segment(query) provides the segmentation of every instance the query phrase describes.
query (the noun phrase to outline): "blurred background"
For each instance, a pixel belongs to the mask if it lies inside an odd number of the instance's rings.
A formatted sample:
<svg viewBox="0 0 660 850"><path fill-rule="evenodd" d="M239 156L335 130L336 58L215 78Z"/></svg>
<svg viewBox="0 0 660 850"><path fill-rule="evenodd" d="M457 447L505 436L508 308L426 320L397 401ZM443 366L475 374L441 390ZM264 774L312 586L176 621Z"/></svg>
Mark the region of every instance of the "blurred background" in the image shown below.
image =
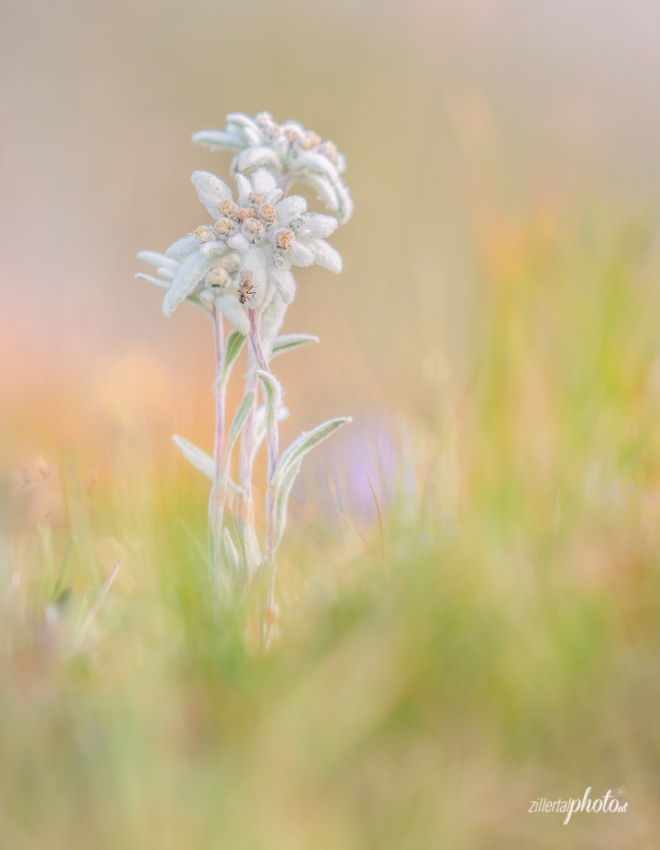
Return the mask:
<svg viewBox="0 0 660 850"><path fill-rule="evenodd" d="M89 441L93 415L113 417L111 374L163 434L209 420L210 338L202 317L187 309L168 322L160 315L160 295L132 277L145 267L134 256L142 248L162 249L207 218L188 180L193 169L206 168L227 176L230 156L193 146L189 135L199 128L223 128L227 112L269 110L279 122L292 117L338 144L350 163L346 179L355 197L356 215L332 240L345 258L345 272L337 278L315 269L300 272L300 294L288 318L288 329L320 334L324 343L300 361L282 364L292 407L316 417L340 411L411 410L431 415L438 372L461 374L471 344L477 279L494 254L513 253L525 221L551 233L569 217L573 226L587 202L622 204L636 213L656 208L659 189L656 164L660 125L656 104L660 71L655 39L660 13L651 3L610 0L562 4L490 0L395 3L251 3L250 8L222 2L3 3L0 173L2 181L2 388L4 457ZM34 416L36 398L51 416Z"/></svg>
<svg viewBox="0 0 660 850"><path fill-rule="evenodd" d="M660 447L659 272L660 6L647 0L355 0L229 3L224 0L4 0L0 8L0 520L4 626L0 847L271 848L652 848L658 832L657 646ZM228 111L299 120L346 155L356 214L331 240L345 258L342 275L303 268L284 330L319 334L322 344L276 362L292 414L283 441L333 415L352 415L355 422L305 466L281 570L285 637L271 660L257 659L230 628L216 623L203 565L205 483L177 457L169 436L179 432L209 451L212 440L212 339L205 317L185 306L165 320L160 292L133 278L140 249L161 250L207 220L188 177L198 167L228 178L229 154L207 152L189 140L196 129L223 129ZM527 815L531 799L601 793L625 783L631 800L626 815L583 815L565 828L557 815ZM115 561L122 561L90 652L67 655L59 629L89 608ZM370 471L385 523L383 542L364 468Z"/></svg>

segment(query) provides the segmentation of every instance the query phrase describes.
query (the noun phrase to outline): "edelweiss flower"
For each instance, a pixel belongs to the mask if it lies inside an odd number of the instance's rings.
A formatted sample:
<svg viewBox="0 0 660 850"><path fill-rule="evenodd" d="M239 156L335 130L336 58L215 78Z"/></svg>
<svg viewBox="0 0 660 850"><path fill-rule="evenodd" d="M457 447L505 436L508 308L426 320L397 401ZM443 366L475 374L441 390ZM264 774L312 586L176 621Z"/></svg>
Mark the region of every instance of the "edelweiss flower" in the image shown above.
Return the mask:
<svg viewBox="0 0 660 850"><path fill-rule="evenodd" d="M318 197L331 211L336 212L342 224L349 220L353 211L353 204L350 192L341 177L346 167L345 159L331 141L324 141L314 132L308 131L297 122L289 121L279 126L268 112L261 112L253 119L241 113L227 115L227 126L225 131L205 130L195 133L192 138L196 142L214 150L228 150L238 152L231 164L232 171L248 175L260 168L267 168L276 176L282 188L287 189L298 181L305 182L318 192Z"/></svg>
<svg viewBox="0 0 660 850"><path fill-rule="evenodd" d="M204 225L171 245L164 254L148 251L141 252L138 257L156 266L159 278L137 275L168 290L162 308L168 317L183 300L189 299L201 305L215 303L231 323L243 334L249 333L249 322L246 307L239 303L237 282L240 270L252 271L252 288L249 306L263 312L263 324L271 332L266 335L274 337L288 304L295 298L296 285L291 270L291 265L306 266L316 263L336 273L342 269L341 255L324 240L338 227L335 217L306 212L307 201L298 195L284 198L273 176L263 168L257 170L250 180L240 173L235 175L238 191L236 203L229 186L210 172L196 171L191 178L199 197L214 221L214 225Z"/></svg>

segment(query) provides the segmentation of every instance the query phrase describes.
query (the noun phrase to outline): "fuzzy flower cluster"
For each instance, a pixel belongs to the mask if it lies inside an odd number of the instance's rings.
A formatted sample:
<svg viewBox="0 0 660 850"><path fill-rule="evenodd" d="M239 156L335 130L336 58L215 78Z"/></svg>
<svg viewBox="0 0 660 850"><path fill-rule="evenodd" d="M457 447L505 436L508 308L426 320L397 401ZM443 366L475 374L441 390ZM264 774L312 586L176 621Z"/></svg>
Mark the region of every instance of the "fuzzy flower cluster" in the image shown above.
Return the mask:
<svg viewBox="0 0 660 850"><path fill-rule="evenodd" d="M261 167L249 178L240 173L236 173L237 198L221 179L206 171L195 171L191 178L200 200L213 220L213 224L201 226L169 247L164 254L144 250L138 256L156 267L159 277L139 276L167 289L163 307L164 313L169 316L182 301L189 299L203 306L215 303L229 321L245 336L249 333L249 321L246 309L239 301L238 282L239 273L244 270L251 272L252 292L250 305L261 312L267 311L273 316L283 314L295 296L296 286L291 267L318 264L337 274L342 270L341 255L324 240L336 229L338 222L331 216L307 212L307 201L301 196L284 197L273 174Z"/></svg>
<svg viewBox="0 0 660 850"><path fill-rule="evenodd" d="M339 416L301 434L281 452L278 423L289 414L282 403L283 387L269 365L275 356L319 340L313 335L297 333L280 334L287 309L297 293L292 267L318 265L338 274L342 269L342 256L325 240L352 215L351 195L341 178L346 164L334 145L292 121L279 125L265 111L254 118L238 114L228 116L226 130L200 132L193 138L211 148L229 149L235 153L232 167L236 191L212 173L197 170L190 178L210 219L174 243L165 252L143 251L138 256L156 268L156 275L137 275L166 290L162 311L168 316L185 300L202 307L213 326L216 377L214 382L215 426L212 456L181 436L174 436L175 444L190 464L209 478L209 568L213 586L223 604L246 598L247 591L254 586L260 643L267 650L277 632L276 553L286 525L289 498L304 457L351 419ZM255 520L254 461L262 443L267 453L267 487L264 496L264 529L262 550ZM232 370L244 344L247 349L247 368L242 399L228 422L227 395ZM306 198L288 193L298 181L311 185L335 216L308 211ZM226 320L237 330L226 334ZM239 451L238 465L231 459Z"/></svg>
<svg viewBox="0 0 660 850"><path fill-rule="evenodd" d="M342 178L346 165L344 158L332 141L324 141L315 132L306 130L299 122L289 121L280 124L276 123L269 112L261 112L253 118L240 113L228 114L226 130L204 130L192 135L194 141L212 150L227 150L236 153L231 165L232 172L249 176L258 169L265 168L275 175L281 188L287 191L297 182L306 183L317 191L319 200L331 211L337 215L340 224L347 222L353 211L353 204L350 192Z"/></svg>

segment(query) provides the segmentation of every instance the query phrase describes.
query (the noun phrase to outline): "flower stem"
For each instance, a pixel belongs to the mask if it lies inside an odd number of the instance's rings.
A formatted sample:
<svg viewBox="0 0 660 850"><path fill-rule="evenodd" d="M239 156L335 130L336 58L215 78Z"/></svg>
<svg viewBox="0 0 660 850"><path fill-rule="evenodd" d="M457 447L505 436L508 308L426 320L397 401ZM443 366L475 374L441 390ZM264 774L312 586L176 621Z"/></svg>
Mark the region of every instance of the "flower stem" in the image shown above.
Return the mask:
<svg viewBox="0 0 660 850"><path fill-rule="evenodd" d="M256 392L255 399L252 407L247 417L241 433L241 446L239 466L239 474L242 493L240 506L242 518L244 522L246 539L256 542L256 534L254 526L254 506L252 482L253 463L252 450L254 431L254 414L256 403ZM257 366L253 351L248 347L248 370L246 374L244 396L256 389L256 370ZM251 547L245 549L245 561L244 568L248 583L260 565L258 562L251 562L252 558L247 555Z"/></svg>
<svg viewBox="0 0 660 850"><path fill-rule="evenodd" d="M274 476L279 454L279 431L277 417L279 411L275 410L272 416L268 417L268 428L266 437L268 457L268 485L266 514L267 518L266 539L266 557L272 565L274 557L275 506L274 493L272 492ZM251 341L256 359L261 369L266 372L271 371L263 351L260 334L260 317L256 310L250 308Z"/></svg>
<svg viewBox="0 0 660 850"><path fill-rule="evenodd" d="M214 304L213 311L214 349L215 357L216 377L214 385L215 401L215 427L213 460L214 464L213 482L209 502L209 523L211 534L211 542L212 570L216 578L221 569L222 533L224 502L224 495L222 486L225 448L225 427L226 383L222 380L224 368L225 351L224 344L224 322L222 312Z"/></svg>
<svg viewBox="0 0 660 850"><path fill-rule="evenodd" d="M266 520L265 555L269 568L270 576L265 621L263 625L265 644L266 649L270 646L276 618L276 608L274 591L276 574L275 549L274 543L275 533L276 504L274 489L274 477L279 454L279 443L278 410L274 410L271 415L267 416L267 431L266 438L268 458L268 483L266 499ZM249 312L251 331L250 337L255 358L260 368L265 372L271 372L269 364L264 354L260 332L260 317L256 310L250 308Z"/></svg>

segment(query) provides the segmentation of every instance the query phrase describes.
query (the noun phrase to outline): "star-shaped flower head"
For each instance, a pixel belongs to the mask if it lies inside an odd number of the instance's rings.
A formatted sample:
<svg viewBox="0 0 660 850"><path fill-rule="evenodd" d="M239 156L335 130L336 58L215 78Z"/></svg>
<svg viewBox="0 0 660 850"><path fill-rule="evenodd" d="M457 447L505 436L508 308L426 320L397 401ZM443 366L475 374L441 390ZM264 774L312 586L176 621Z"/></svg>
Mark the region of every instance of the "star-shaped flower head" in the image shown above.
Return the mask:
<svg viewBox="0 0 660 850"><path fill-rule="evenodd" d="M293 121L277 124L268 112L261 112L254 119L241 113L227 115L227 125L225 131L211 130L199 131L193 135L192 140L213 150L228 150L236 153L231 165L232 171L249 176L261 167L271 171L285 191L298 181L306 183L316 190L319 198L329 210L336 213L341 224L348 221L353 211L353 204L350 192L341 177L346 167L345 159L331 141L324 141L314 132Z"/></svg>
<svg viewBox="0 0 660 850"><path fill-rule="evenodd" d="M201 305L215 303L233 325L243 334L249 333L248 306L257 309L267 321L276 315L282 318L285 308L295 298L296 285L291 269L292 265L307 266L316 263L338 274L342 268L341 255L324 240L337 228L337 220L331 216L307 212L307 201L299 196L282 197L283 193L272 174L262 167L249 179L239 172L235 176L238 192L236 202L229 187L220 179L209 172L195 171L191 178L200 199L214 221L212 225L201 226L169 247L164 255L149 251L142 252L137 256L156 266L159 278L140 276L167 289L163 307L164 314L169 316L182 301L188 299ZM240 304L238 287L239 273L245 270L251 272L251 291L249 304Z"/></svg>

